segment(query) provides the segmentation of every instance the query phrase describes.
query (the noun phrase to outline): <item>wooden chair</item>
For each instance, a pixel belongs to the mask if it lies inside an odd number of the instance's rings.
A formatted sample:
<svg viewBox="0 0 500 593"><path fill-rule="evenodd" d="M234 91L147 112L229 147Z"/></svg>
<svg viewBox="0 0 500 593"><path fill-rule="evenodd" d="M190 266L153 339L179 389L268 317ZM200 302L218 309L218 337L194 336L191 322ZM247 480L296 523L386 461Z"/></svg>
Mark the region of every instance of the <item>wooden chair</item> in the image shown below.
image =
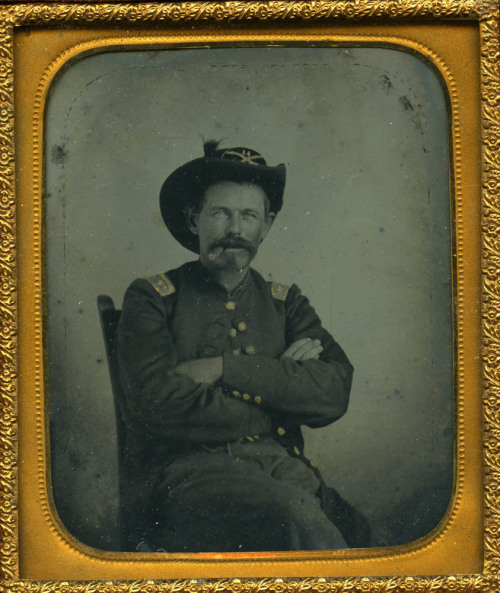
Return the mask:
<svg viewBox="0 0 500 593"><path fill-rule="evenodd" d="M135 541L129 531L124 517L123 494L127 485L124 479L124 454L126 443L127 426L121 413L119 405L121 399L121 387L113 354L115 341L121 310L115 308L113 300L108 295L98 295L97 303L103 336L114 401L117 435L120 504L119 509L120 543L122 551L131 551L149 552L153 551L148 545L144 539L140 538L140 541Z"/></svg>

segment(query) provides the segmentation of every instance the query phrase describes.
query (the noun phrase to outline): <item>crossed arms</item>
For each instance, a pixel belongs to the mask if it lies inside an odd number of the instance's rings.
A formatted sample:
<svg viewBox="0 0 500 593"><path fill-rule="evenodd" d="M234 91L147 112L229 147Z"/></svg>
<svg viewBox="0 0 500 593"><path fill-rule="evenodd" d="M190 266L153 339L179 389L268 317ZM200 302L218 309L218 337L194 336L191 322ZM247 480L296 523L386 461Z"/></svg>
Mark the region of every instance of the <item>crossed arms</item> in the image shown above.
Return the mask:
<svg viewBox="0 0 500 593"><path fill-rule="evenodd" d="M171 375L176 374L189 376L195 383L205 383L212 385L221 379L223 374L223 356L203 358L186 361L179 364L168 373ZM290 358L295 361L318 360L323 348L320 340L306 337L293 342L282 354L280 358Z"/></svg>
<svg viewBox="0 0 500 593"><path fill-rule="evenodd" d="M169 300L159 296L147 281L140 280L133 283L127 292L119 326L116 358L124 395L121 408L130 426L156 436L164 436L175 440L210 443L236 440L245 435L269 435L273 418L285 419L288 425L323 426L342 416L346 409L352 374L352 367L340 347L322 327L319 319L312 308L296 287L292 287L287 305L287 331L290 343L280 357L272 358L262 355L236 356L229 354L178 363L175 343L168 327ZM253 398L247 402L230 396L234 390L250 394Z"/></svg>

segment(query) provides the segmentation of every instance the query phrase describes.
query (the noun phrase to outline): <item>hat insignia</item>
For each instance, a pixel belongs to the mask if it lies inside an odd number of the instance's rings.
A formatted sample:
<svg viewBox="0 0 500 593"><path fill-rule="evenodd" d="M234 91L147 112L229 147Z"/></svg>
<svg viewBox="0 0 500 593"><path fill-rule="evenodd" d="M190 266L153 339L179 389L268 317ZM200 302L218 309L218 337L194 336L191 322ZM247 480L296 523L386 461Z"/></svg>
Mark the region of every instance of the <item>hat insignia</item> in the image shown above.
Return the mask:
<svg viewBox="0 0 500 593"><path fill-rule="evenodd" d="M251 165L266 165L265 161L262 156L258 153L254 151L249 149L242 148L240 149L229 149L223 152L221 159L227 158L231 160L239 160L243 163Z"/></svg>

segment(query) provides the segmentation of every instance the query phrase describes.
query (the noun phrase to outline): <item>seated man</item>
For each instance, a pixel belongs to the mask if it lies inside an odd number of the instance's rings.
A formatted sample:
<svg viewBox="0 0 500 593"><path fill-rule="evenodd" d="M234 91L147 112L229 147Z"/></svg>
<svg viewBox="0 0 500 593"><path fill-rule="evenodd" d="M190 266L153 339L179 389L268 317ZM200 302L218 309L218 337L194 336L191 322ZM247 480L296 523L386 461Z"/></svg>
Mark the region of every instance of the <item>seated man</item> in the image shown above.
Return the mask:
<svg viewBox="0 0 500 593"><path fill-rule="evenodd" d="M215 141L205 143L205 155L182 166L168 177L161 190L160 201L163 218L172 235L200 258L171 271L133 282L126 293L117 335L116 356L123 396L119 409L127 426L124 481L126 485L125 516L135 546L144 533L150 547L171 552L222 552L338 549L369 544L365 520L332 489L326 487L316 467L304 456L301 425L320 427L332 423L346 412L353 367L298 288L266 281L249 266L282 206L285 181L285 165L270 167L256 151L244 148L220 149Z"/></svg>

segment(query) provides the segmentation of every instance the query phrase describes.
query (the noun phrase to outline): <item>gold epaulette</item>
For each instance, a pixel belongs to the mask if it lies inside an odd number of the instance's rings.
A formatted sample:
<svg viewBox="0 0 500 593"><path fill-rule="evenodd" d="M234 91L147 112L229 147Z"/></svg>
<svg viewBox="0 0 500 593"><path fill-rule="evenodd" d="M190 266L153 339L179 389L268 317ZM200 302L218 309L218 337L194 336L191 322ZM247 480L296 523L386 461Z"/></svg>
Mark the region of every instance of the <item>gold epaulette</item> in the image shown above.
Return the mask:
<svg viewBox="0 0 500 593"><path fill-rule="evenodd" d="M281 301L285 301L289 290L289 286L275 282L271 282L271 291L272 297L276 299Z"/></svg>
<svg viewBox="0 0 500 593"><path fill-rule="evenodd" d="M166 274L162 273L146 278L146 279L155 289L162 298L169 295L175 293L176 289L175 287Z"/></svg>

